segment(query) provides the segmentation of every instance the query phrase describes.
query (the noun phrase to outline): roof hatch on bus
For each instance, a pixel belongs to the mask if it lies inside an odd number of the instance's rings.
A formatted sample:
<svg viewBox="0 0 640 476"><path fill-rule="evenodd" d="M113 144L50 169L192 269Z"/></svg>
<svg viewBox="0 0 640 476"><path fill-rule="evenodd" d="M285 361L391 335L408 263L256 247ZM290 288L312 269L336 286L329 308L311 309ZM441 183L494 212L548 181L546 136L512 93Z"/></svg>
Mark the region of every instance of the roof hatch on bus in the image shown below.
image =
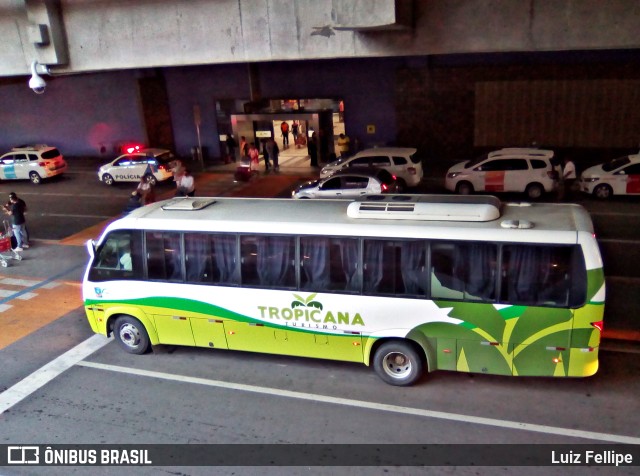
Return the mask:
<svg viewBox="0 0 640 476"><path fill-rule="evenodd" d="M192 210L194 211L203 209L211 205L217 201L212 198L197 198L185 197L183 198L178 198L171 200L165 204L160 207L164 210L176 210L187 211Z"/></svg>
<svg viewBox="0 0 640 476"><path fill-rule="evenodd" d="M350 218L397 219L431 221L470 221L483 222L495 220L500 218L501 201L497 198L492 196L461 196L427 195L414 196L406 195L376 195L367 197L349 204L347 214Z"/></svg>

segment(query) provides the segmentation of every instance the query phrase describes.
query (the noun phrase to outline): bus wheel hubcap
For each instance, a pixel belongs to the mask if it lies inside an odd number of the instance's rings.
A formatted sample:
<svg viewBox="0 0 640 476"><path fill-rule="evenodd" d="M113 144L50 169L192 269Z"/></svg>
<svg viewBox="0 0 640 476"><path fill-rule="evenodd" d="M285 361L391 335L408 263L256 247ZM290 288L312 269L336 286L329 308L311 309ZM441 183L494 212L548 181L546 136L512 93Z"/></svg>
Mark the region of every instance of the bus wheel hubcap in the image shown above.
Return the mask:
<svg viewBox="0 0 640 476"><path fill-rule="evenodd" d="M384 368L386 373L390 376L397 378L403 378L407 376L411 371L411 362L409 358L405 355L401 353L395 352L387 355L384 359Z"/></svg>
<svg viewBox="0 0 640 476"><path fill-rule="evenodd" d="M130 324L124 324L120 329L119 333L121 340L125 344L130 347L136 347L140 342L140 334L137 328Z"/></svg>

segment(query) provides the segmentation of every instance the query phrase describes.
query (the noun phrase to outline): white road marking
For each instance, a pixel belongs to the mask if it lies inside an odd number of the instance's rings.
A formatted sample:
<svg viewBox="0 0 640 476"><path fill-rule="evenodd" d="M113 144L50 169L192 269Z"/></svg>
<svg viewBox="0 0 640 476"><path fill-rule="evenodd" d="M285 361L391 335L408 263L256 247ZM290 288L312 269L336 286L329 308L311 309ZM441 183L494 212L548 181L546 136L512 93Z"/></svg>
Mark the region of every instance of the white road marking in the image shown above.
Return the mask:
<svg viewBox="0 0 640 476"><path fill-rule="evenodd" d="M110 342L111 341L104 336L96 334L45 365L0 394L0 415L54 379L59 375Z"/></svg>
<svg viewBox="0 0 640 476"><path fill-rule="evenodd" d="M32 299L32 298L37 296L37 294L35 293L28 292L26 293L20 294L17 298L17 299L26 300ZM12 290L0 289L0 297L5 297L12 296L18 292L14 290Z"/></svg>
<svg viewBox="0 0 640 476"><path fill-rule="evenodd" d="M586 431L487 418L407 407L307 393L214 380L117 366L92 362L77 362L81 366L139 376L196 384L214 387L289 398L347 406L431 418L526 431L570 437L626 444L640 444L640 438L628 436Z"/></svg>
<svg viewBox="0 0 640 476"><path fill-rule="evenodd" d="M40 281L32 280L21 279L9 278L5 278L1 280L0 279L0 284L14 285L19 286L29 287L30 286L34 286L40 283Z"/></svg>

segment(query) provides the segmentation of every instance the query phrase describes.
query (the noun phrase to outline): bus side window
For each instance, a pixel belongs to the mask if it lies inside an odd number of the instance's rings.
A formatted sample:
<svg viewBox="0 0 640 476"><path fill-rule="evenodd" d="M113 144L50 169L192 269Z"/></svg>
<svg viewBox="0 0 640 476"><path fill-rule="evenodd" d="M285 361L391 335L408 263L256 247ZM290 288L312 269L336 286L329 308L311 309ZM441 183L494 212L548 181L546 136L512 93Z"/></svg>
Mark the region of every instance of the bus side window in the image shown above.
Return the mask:
<svg viewBox="0 0 640 476"><path fill-rule="evenodd" d="M454 299L473 301L494 301L496 294L496 275L497 249L495 245L483 243L458 243L433 243L431 256L432 262L431 284L433 298Z"/></svg>
<svg viewBox="0 0 640 476"><path fill-rule="evenodd" d="M424 296L427 284L426 265L426 242L422 240L414 241L364 240L364 257L363 268L364 294L401 295Z"/></svg>
<svg viewBox="0 0 640 476"><path fill-rule="evenodd" d="M281 236L242 236L241 241L241 254L242 260L241 271L243 284L289 289L296 287L296 279L294 266L295 258L295 242L293 237Z"/></svg>
<svg viewBox="0 0 640 476"><path fill-rule="evenodd" d="M359 253L359 240L350 238L332 238L313 236L300 238L300 286L302 290L317 291L337 291L360 292L360 275L358 271Z"/></svg>
<svg viewBox="0 0 640 476"><path fill-rule="evenodd" d="M459 279L455 277L454 267L455 253L455 245L450 243L433 243L431 247L431 296L435 299L463 299L463 286Z"/></svg>
<svg viewBox="0 0 640 476"><path fill-rule="evenodd" d="M213 274L211 258L211 247L209 235L197 233L185 233L185 261L186 281L196 283L210 283L215 280Z"/></svg>
<svg viewBox="0 0 640 476"><path fill-rule="evenodd" d="M240 269L237 250L237 240L235 235L211 235L212 246L213 282L221 284L239 284Z"/></svg>
<svg viewBox="0 0 640 476"><path fill-rule="evenodd" d="M399 267L401 271L402 285L402 291L408 295L417 295L424 296L426 292L428 276L426 266L426 242L422 241L404 241L399 243L400 258ZM400 285L397 285L397 293L400 293Z"/></svg>
<svg viewBox="0 0 640 476"><path fill-rule="evenodd" d="M331 280L330 275L331 243L331 239L326 237L300 237L300 281L301 289L312 291L325 291L330 289Z"/></svg>
<svg viewBox="0 0 640 476"><path fill-rule="evenodd" d="M180 234L175 232L146 232L146 239L147 259L148 275L149 279L176 281L182 280L182 253L180 243Z"/></svg>
<svg viewBox="0 0 640 476"><path fill-rule="evenodd" d="M547 246L512 245L504 247L502 299L510 303L536 305L568 306L569 298L573 248L564 246Z"/></svg>
<svg viewBox="0 0 640 476"><path fill-rule="evenodd" d="M360 292L361 286L361 274L359 269L360 255L360 244L358 239L347 238L343 239L331 239L330 271L331 281L331 290L353 292Z"/></svg>

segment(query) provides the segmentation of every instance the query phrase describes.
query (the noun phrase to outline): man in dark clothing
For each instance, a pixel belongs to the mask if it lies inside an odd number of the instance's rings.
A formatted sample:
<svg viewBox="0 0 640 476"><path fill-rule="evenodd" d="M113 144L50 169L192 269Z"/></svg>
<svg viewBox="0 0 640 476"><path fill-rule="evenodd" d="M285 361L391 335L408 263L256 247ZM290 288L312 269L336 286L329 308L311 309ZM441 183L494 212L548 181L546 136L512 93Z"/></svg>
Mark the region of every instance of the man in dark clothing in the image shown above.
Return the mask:
<svg viewBox="0 0 640 476"><path fill-rule="evenodd" d="M26 224L25 213L27 208L25 202L21 199L12 191L9 195L9 201L5 206L5 212L11 216L11 223L14 236L16 240L16 246L15 251L21 251L25 248L29 248L28 236L26 228Z"/></svg>
<svg viewBox="0 0 640 476"><path fill-rule="evenodd" d="M271 161L273 165L274 171L279 171L279 149L277 144L271 137L266 143L265 148Z"/></svg>
<svg viewBox="0 0 640 476"><path fill-rule="evenodd" d="M230 162L234 162L236 161L236 157L235 150L237 146L237 144L234 138L233 139L233 135L229 134L228 136L227 134L226 144L228 152L228 161Z"/></svg>

